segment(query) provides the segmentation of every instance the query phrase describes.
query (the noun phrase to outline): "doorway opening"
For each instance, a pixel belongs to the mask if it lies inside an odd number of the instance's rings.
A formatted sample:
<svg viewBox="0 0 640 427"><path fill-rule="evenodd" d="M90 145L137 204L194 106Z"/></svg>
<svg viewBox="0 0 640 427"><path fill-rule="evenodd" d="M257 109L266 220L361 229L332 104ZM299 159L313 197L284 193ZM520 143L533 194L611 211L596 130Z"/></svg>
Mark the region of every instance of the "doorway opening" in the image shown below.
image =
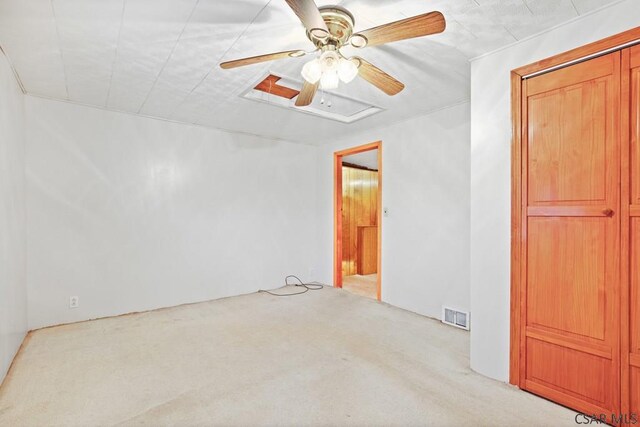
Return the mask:
<svg viewBox="0 0 640 427"><path fill-rule="evenodd" d="M364 145L340 151L334 153L334 286L359 295L381 300L381 229L382 207L382 141Z"/></svg>

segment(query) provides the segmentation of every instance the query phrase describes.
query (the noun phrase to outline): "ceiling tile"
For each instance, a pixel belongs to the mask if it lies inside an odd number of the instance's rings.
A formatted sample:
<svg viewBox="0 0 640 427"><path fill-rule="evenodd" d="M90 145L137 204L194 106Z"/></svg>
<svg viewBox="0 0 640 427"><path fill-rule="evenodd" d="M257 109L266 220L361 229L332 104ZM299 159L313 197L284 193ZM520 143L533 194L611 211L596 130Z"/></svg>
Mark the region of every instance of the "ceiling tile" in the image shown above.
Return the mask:
<svg viewBox="0 0 640 427"><path fill-rule="evenodd" d="M451 18L472 35L471 37L460 41L457 47L471 58L485 52L493 50L516 41L515 36L507 30L505 26L498 22L496 17L491 15L493 9L489 6L472 8L460 14L454 14Z"/></svg>
<svg viewBox="0 0 640 427"><path fill-rule="evenodd" d="M577 10L579 14L584 14L616 2L617 1L603 0L571 0L573 4Z"/></svg>
<svg viewBox="0 0 640 427"><path fill-rule="evenodd" d="M555 26L578 16L577 12L570 0L527 0L526 3L533 16L520 18L504 24L507 29L519 40Z"/></svg>
<svg viewBox="0 0 640 427"><path fill-rule="evenodd" d="M122 42L118 48L109 91L108 107L117 109L120 111L137 112L143 104L172 49L176 41L157 42L151 43L126 43Z"/></svg>
<svg viewBox="0 0 640 427"><path fill-rule="evenodd" d="M53 11L50 0L37 0L21 1L0 1L0 44L10 58L19 75L24 86L27 91L44 96L61 99L67 99L66 79L64 68Z"/></svg>
<svg viewBox="0 0 640 427"><path fill-rule="evenodd" d="M104 46L116 47L124 5L124 0L51 0L60 36L60 41L63 46L70 49L83 48L97 44Z"/></svg>
<svg viewBox="0 0 640 427"><path fill-rule="evenodd" d="M407 16L413 16L433 11L441 11L445 16L450 15L458 15L463 14L478 7L478 3L474 0L430 0L421 2L412 0L403 0L398 3L397 7Z"/></svg>
<svg viewBox="0 0 640 427"><path fill-rule="evenodd" d="M126 0L120 35L120 40L115 61L107 106L126 111L138 112L143 105L147 96L152 89L165 64L169 58L188 22L197 4L197 0L155 0L152 5L148 0ZM132 80L137 83L136 89L129 94L126 90Z"/></svg>
<svg viewBox="0 0 640 427"><path fill-rule="evenodd" d="M59 50L53 47L45 46L43 43L37 50L29 51L22 51L18 54L11 57L12 64L18 72L21 80L27 92L41 96L64 100L68 100L68 93L66 85L66 78L62 61ZM12 55L13 49L10 48L6 50L8 55Z"/></svg>
<svg viewBox="0 0 640 427"><path fill-rule="evenodd" d="M64 62L70 101L101 106L106 105L111 73L116 52L124 5L124 0L113 0L109 1L95 0L51 0L60 39L60 47Z"/></svg>
<svg viewBox="0 0 640 427"><path fill-rule="evenodd" d="M354 16L356 22L355 27L356 31L361 31L369 28L373 26L377 26L406 18L397 6L396 2L381 0L345 0L340 4L349 10Z"/></svg>
<svg viewBox="0 0 640 427"><path fill-rule="evenodd" d="M174 120L190 123L197 123L198 121L205 111L210 109L213 102L221 102L218 100L213 100L210 96L203 92L190 92L177 106L169 117Z"/></svg>
<svg viewBox="0 0 640 427"><path fill-rule="evenodd" d="M160 117L169 118L178 105L188 97L189 91L180 89L163 82L158 82L155 86L153 91L148 97L141 111L142 114L154 117Z"/></svg>
<svg viewBox="0 0 640 427"><path fill-rule="evenodd" d="M531 12L536 16L553 19L557 19L560 17L565 20L566 20L576 17L578 13L571 0L524 0Z"/></svg>

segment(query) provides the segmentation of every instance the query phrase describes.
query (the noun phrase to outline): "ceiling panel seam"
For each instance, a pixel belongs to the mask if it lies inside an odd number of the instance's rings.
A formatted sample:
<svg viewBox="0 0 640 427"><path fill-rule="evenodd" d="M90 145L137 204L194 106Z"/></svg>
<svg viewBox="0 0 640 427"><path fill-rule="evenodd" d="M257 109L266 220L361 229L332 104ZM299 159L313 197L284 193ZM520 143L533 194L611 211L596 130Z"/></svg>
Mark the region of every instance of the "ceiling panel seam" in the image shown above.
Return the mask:
<svg viewBox="0 0 640 427"><path fill-rule="evenodd" d="M0 55L3 55L7 62L16 80L17 84L24 95L28 94L23 83L16 69L11 60L7 54L4 50L0 44Z"/></svg>
<svg viewBox="0 0 640 427"><path fill-rule="evenodd" d="M57 17L55 11L54 0L50 0L50 4L55 24L56 32L56 36L58 44L58 48L60 53L60 56L62 63L64 79L66 93L67 95L67 99L70 99L67 74L66 68L66 64L64 59L64 55L62 50L62 46Z"/></svg>
<svg viewBox="0 0 640 427"><path fill-rule="evenodd" d="M121 37L124 21L127 0L123 0L121 14L120 25L116 42L116 47L111 67L111 71L110 75L108 88L107 95L105 103L105 107L109 106L109 101L111 93L112 84L113 78L115 71L115 67L117 62L120 44Z"/></svg>
<svg viewBox="0 0 640 427"><path fill-rule="evenodd" d="M506 26L502 25L502 26L509 35L516 41L518 41L518 39Z"/></svg>
<svg viewBox="0 0 640 427"><path fill-rule="evenodd" d="M527 3L526 0L522 0L522 2L526 8L530 13L532 16L535 15Z"/></svg>
<svg viewBox="0 0 640 427"><path fill-rule="evenodd" d="M140 113L146 104L150 96L157 84L163 72L167 65L170 61L182 37L194 14L201 0L197 0L192 10L174 44L166 60L162 66L153 83L143 102L139 108L137 113Z"/></svg>
<svg viewBox="0 0 640 427"><path fill-rule="evenodd" d="M269 0L258 12L251 21L243 30L239 35L230 45L223 53L218 59L216 63L220 63L225 56L237 43L246 32L254 23L264 10L268 7L272 0ZM175 113L184 103L204 82L210 75L215 68L211 68L203 77L190 91L176 106L171 112L169 116L172 117ZM199 116L195 122L199 122L201 116Z"/></svg>
<svg viewBox="0 0 640 427"><path fill-rule="evenodd" d="M570 0L570 2L577 15L579 16L580 14L573 0Z"/></svg>
<svg viewBox="0 0 640 427"><path fill-rule="evenodd" d="M455 22L459 24L463 29L471 34L475 39L479 39L478 35L473 31L466 25L459 21L452 18L448 18L449 22Z"/></svg>

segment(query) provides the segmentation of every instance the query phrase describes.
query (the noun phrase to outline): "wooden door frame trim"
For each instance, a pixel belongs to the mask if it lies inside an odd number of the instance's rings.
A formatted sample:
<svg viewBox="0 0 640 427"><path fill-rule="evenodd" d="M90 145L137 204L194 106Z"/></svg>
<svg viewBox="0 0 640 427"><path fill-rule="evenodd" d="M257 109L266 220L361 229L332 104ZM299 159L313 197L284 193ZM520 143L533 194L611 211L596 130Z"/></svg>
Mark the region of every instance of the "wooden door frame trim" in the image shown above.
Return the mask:
<svg viewBox="0 0 640 427"><path fill-rule="evenodd" d="M377 288L376 292L377 300L381 302L381 275L382 253L382 141L377 141L371 143L335 152L334 153L334 184L333 188L334 210L334 235L333 242L334 248L333 279L334 287L342 288L342 217L341 213L342 207L342 158L346 156L374 150L378 150L377 158L378 170L377 211L377 238L378 242L377 255Z"/></svg>
<svg viewBox="0 0 640 427"><path fill-rule="evenodd" d="M620 111L620 151L621 155L620 174L620 251L620 314L621 318L620 331L620 392L621 414L631 414L631 406L630 349L631 319L630 315L631 305L631 277L630 273L631 227L630 207L631 201L631 182L632 178L631 165L632 146L631 141L631 108L622 107ZM621 59L620 100L622 106L626 105L631 106L631 48L622 50ZM630 301L625 305L624 300Z"/></svg>
<svg viewBox="0 0 640 427"><path fill-rule="evenodd" d="M521 245L523 241L521 226L523 204L522 195L522 143L523 139L522 112L522 82L524 77L566 64L571 65L577 61L591 57L611 50L640 40L640 27L636 27L629 30L606 38L559 54L512 70L510 75L511 85L511 123L512 131L511 154L511 255L510 290L511 294L510 307L511 311L510 320L510 351L509 382L519 387L523 386L519 375L522 354L520 349L521 333L521 308L522 274Z"/></svg>

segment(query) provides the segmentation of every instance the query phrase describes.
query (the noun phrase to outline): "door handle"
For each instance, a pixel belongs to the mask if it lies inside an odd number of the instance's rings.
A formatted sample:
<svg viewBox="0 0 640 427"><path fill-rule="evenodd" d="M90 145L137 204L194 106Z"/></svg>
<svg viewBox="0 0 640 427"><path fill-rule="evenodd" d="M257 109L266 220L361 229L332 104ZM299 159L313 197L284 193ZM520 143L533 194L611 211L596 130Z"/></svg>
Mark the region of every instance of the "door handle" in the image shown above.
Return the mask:
<svg viewBox="0 0 640 427"><path fill-rule="evenodd" d="M612 209L608 208L607 208L602 211L602 213L607 217L612 217L614 215L614 211Z"/></svg>

